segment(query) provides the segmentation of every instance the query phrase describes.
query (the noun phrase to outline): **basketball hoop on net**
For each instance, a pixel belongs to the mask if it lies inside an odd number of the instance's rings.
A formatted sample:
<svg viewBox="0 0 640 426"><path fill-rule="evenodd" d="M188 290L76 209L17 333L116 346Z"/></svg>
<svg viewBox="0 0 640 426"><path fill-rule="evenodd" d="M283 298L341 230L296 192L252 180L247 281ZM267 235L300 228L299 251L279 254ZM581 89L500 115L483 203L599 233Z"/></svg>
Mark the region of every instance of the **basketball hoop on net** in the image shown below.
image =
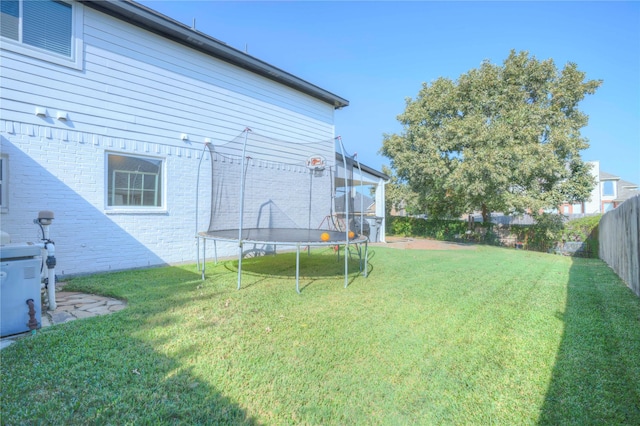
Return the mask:
<svg viewBox="0 0 640 426"><path fill-rule="evenodd" d="M310 170L315 177L320 177L324 175L324 171L326 166L326 161L324 157L320 155L314 155L307 158L306 165Z"/></svg>

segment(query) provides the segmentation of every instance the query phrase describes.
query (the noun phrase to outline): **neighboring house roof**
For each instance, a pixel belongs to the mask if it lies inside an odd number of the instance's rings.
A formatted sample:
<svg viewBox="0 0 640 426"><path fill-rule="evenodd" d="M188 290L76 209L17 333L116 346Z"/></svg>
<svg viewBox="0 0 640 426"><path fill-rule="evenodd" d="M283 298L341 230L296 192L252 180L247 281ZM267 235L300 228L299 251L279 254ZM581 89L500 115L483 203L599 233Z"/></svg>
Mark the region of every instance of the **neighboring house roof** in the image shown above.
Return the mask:
<svg viewBox="0 0 640 426"><path fill-rule="evenodd" d="M639 194L638 185L627 181L622 180L619 176L603 171L599 171L599 176L600 182L607 181L615 181L616 191L616 196L613 202L620 203L638 194Z"/></svg>
<svg viewBox="0 0 640 426"><path fill-rule="evenodd" d="M137 26L194 49L292 88L329 104L338 109L350 105L347 100L241 51L231 47L225 43L170 18L142 5L130 0L78 0L87 6Z"/></svg>
<svg viewBox="0 0 640 426"><path fill-rule="evenodd" d="M617 180L621 179L619 177L603 171L601 171L599 172L600 176L600 179L601 181L606 180Z"/></svg>
<svg viewBox="0 0 640 426"><path fill-rule="evenodd" d="M640 193L638 190L638 185L620 179L617 183L617 196L615 200L617 202L621 202L626 200Z"/></svg>

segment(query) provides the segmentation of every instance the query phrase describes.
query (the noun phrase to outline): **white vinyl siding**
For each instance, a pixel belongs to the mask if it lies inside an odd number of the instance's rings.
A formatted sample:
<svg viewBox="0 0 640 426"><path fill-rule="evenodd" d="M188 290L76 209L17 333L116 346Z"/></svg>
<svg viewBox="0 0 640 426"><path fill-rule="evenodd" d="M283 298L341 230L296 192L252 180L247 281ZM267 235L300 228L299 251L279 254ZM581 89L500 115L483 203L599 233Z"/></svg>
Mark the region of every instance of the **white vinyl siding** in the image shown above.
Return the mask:
<svg viewBox="0 0 640 426"><path fill-rule="evenodd" d="M114 98L121 103L114 112L134 110L136 124L144 126L159 136L168 134L165 130L172 131L175 137L170 143L175 144L179 135L185 133L192 142L201 142L208 137L214 144L227 142L248 127L261 134L284 140L309 142L333 137L333 106L247 71L166 40L159 43L158 37L99 14L87 27L85 38L87 54L86 70L108 87ZM328 152L322 152L328 158L333 158L333 145ZM149 105L154 105L154 109L149 111Z"/></svg>
<svg viewBox="0 0 640 426"><path fill-rule="evenodd" d="M332 139L334 135L333 106L293 89L142 30L85 7L83 36L85 53L84 74L79 74L73 70L54 66L7 54L3 55L3 118L14 121L29 122L34 120L34 106L40 106L68 112L73 129L89 133L103 134L108 128L108 137L179 146L185 146L179 135L187 134L191 143L201 143L208 139L215 144L225 142L240 134L247 126L258 133L282 140L307 142ZM334 151L332 145L308 152L333 159ZM47 124L38 119L34 124ZM30 70L25 79L25 68Z"/></svg>

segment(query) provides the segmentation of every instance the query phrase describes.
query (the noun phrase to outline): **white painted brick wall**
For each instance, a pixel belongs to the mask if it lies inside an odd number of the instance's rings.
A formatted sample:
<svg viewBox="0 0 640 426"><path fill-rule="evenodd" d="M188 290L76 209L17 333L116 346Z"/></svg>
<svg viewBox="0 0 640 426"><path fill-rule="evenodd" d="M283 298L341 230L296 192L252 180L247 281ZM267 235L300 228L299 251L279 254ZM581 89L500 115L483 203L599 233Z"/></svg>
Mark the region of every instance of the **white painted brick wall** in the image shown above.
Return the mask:
<svg viewBox="0 0 640 426"><path fill-rule="evenodd" d="M98 135L75 134L71 132L67 141L39 136L37 130L13 122L14 133L2 132L1 151L8 159L8 211L2 214L1 229L10 234L13 242L39 241L41 231L33 222L39 210L53 210L56 217L50 229L50 238L56 242L57 271L59 275L68 275L143 267L169 263L196 262L195 232L195 213L197 168L202 152L195 148L181 148L151 145L150 153L161 152L165 162L166 212L150 214L146 213L118 213L105 211L105 152L119 152L131 155L147 154L142 146L131 141L116 143ZM203 160L201 171L199 222L202 230L206 230L209 218L210 200L210 167L207 154ZM1 129L8 128L3 122ZM220 253L227 256L235 253Z"/></svg>

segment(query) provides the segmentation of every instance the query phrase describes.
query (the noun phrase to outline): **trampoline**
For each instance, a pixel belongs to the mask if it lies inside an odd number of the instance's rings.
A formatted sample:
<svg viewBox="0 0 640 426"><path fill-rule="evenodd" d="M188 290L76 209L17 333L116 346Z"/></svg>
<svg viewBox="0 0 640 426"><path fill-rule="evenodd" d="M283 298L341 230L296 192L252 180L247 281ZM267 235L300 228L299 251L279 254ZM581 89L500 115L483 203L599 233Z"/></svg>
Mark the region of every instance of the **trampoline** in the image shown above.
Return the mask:
<svg viewBox="0 0 640 426"><path fill-rule="evenodd" d="M249 128L227 143L217 145L205 144L211 164L211 211L208 229L200 232L197 225L198 201L196 201L196 229L198 265L205 280L206 246L208 241L214 241L214 262L218 262L218 242L235 243L238 248L238 268L237 289L241 288L243 258L274 254L277 246L296 251L296 291L300 294L300 250L313 247L332 246L337 248L337 258L340 262L340 249L344 254L344 288L349 284L349 260L354 248L359 262L359 272L367 277L368 238L362 231L362 217L359 222L353 215L353 165L358 163L345 153L341 140L305 142L286 142L254 134ZM329 163L325 158L331 154L334 159L337 146L343 151L343 164ZM348 199L339 213L334 210L336 197ZM200 166L203 156L198 168L198 186L200 179ZM281 161L273 161L276 156Z"/></svg>

